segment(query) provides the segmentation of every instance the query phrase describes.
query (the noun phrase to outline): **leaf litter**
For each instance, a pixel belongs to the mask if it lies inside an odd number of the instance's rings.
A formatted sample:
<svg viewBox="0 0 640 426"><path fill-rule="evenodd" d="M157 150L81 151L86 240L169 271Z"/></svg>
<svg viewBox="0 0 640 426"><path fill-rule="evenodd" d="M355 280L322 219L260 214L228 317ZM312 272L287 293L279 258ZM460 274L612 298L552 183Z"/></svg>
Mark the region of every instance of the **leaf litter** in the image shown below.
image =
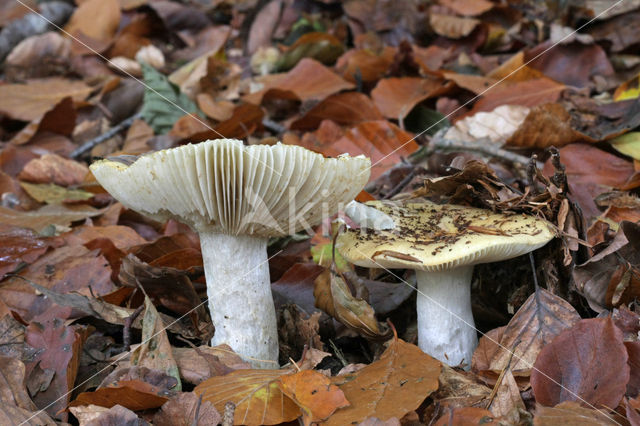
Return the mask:
<svg viewBox="0 0 640 426"><path fill-rule="evenodd" d="M640 39L635 23L640 5L632 0L605 13L602 2L565 3L453 0L390 3L376 0L322 1L195 2L89 0L76 4L25 2L72 35L48 25L25 7L0 8L0 52L5 72L0 78L0 361L0 423L161 424L276 424L288 422L377 425L418 424L640 424L640 331L638 235L640 61L634 50ZM222 136L241 138L248 144L294 143L329 156L364 154L372 159L371 179L357 199L408 200L458 204L545 218L555 227L558 238L531 256L475 268L472 296L474 317L481 335L469 371L442 365L418 349L412 271L362 269L332 256L331 235L324 229L272 242L271 273L278 314L282 370L252 370L229 346L209 347L214 328L203 305L206 292L199 242L192 230L173 221L161 223L129 211L104 191L88 171L91 155L124 157ZM488 230L470 224L471 231L487 234Z"/></svg>

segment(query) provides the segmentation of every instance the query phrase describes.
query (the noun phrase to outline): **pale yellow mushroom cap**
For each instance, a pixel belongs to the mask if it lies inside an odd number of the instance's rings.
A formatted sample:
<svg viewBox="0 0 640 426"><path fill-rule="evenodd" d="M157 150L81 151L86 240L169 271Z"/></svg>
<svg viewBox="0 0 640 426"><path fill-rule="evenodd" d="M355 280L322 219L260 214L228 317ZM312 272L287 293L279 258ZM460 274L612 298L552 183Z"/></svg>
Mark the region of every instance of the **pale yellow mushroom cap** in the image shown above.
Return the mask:
<svg viewBox="0 0 640 426"><path fill-rule="evenodd" d="M324 215L335 214L340 204L350 201L362 190L369 177L370 160L364 156L328 158L301 147L281 144L245 146L240 140L220 139L155 152L141 157L129 165L107 159L91 164L91 171L102 186L125 206L141 213L163 220L174 218L198 229L237 235L244 234L264 237L287 235L303 228L307 224L311 226L318 224Z"/></svg>
<svg viewBox="0 0 640 426"><path fill-rule="evenodd" d="M521 214L501 214L482 209L452 205L438 205L430 203L416 203L400 204L372 201L365 204L383 212L394 220L396 226L390 230L349 229L338 237L336 247L343 257L356 265L373 268L398 268L431 271L443 271L462 266L506 260L529 252L543 246L555 236L550 224L544 220Z"/></svg>

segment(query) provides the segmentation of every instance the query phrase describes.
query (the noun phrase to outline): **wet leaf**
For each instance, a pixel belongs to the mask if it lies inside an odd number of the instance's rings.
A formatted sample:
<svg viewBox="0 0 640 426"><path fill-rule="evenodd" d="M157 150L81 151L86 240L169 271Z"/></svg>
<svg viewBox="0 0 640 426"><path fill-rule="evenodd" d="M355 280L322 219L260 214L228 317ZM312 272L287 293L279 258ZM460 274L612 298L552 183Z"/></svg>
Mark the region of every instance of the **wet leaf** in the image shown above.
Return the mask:
<svg viewBox="0 0 640 426"><path fill-rule="evenodd" d="M385 340L391 336L391 331L377 321L373 308L364 300L354 297L346 283L342 277L329 269L327 269L317 277L314 283L314 289L315 305L340 322L350 329L367 338L377 340Z"/></svg>
<svg viewBox="0 0 640 426"><path fill-rule="evenodd" d="M564 330L570 328L580 320L580 316L570 304L561 298L544 289L540 288L526 300L499 335L489 334L481 338L477 349L473 356L472 363L472 370L480 373L490 371L497 375L506 368L510 369L515 376L529 376L540 351Z"/></svg>
<svg viewBox="0 0 640 426"><path fill-rule="evenodd" d="M0 280L7 273L12 272L23 263L31 263L43 255L52 244L52 242L38 235L31 230L7 225L0 225Z"/></svg>
<svg viewBox="0 0 640 426"><path fill-rule="evenodd" d="M355 373L335 377L332 382L338 385L351 405L338 411L327 420L325 424L340 426L361 421L372 416L385 420L394 417L401 418L407 413L415 409L433 392L438 389L438 378L441 367L440 362L428 356L417 347L396 338L390 341L389 346L381 356L379 360L372 363Z"/></svg>
<svg viewBox="0 0 640 426"><path fill-rule="evenodd" d="M544 347L538 356L531 374L531 385L537 402L548 406L558 404L565 401L572 401L604 408L617 407L625 393L629 375L628 356L622 340L622 334L610 318L583 319L560 334L549 344Z"/></svg>

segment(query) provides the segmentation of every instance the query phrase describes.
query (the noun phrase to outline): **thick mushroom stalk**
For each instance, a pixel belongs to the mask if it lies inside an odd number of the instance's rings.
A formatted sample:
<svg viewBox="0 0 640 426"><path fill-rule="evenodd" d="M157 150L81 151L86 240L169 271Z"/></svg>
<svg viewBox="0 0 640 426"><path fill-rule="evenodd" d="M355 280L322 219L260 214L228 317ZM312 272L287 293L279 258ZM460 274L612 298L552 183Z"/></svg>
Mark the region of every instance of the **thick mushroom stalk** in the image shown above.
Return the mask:
<svg viewBox="0 0 640 426"><path fill-rule="evenodd" d="M199 233L206 276L210 311L216 329L212 344L227 343L240 355L257 367L278 368L278 338L274 306L271 294L266 244L269 237L285 236L316 225L327 215L333 215L343 204L352 200L368 181L370 162L365 156L329 158L297 146L277 144L244 146L240 140L220 139L160 151L137 158L134 162L117 160L101 160L91 165L92 172L103 187L128 208L163 221L172 218L188 224Z"/></svg>
<svg viewBox="0 0 640 426"><path fill-rule="evenodd" d="M524 215L496 213L482 209L451 205L438 205L431 203L397 203L374 201L364 206L352 206L347 212L364 229L349 229L338 237L336 247L344 258L357 265L365 267L415 270L417 275L417 319L419 347L428 354L452 366L464 363L469 368L477 342L477 337L471 307L470 291L473 265L509 259L532 251L546 244L555 236L546 220ZM379 209L379 214L366 209ZM391 227L388 217L394 222Z"/></svg>
<svg viewBox="0 0 640 426"><path fill-rule="evenodd" d="M473 353L477 343L477 336L472 313L470 293L473 266L464 266L450 271L434 272L416 271L418 293L416 302L418 329L418 338L419 346L424 352L449 365L470 364Z"/></svg>
<svg viewBox="0 0 640 426"><path fill-rule="evenodd" d="M211 343L214 346L225 343L229 344L237 353L244 354L246 359L256 368L277 368L278 350L278 336L275 310L270 285L269 269L266 246L268 239L259 237L226 235L214 232L199 232L207 285L208 306L215 330Z"/></svg>

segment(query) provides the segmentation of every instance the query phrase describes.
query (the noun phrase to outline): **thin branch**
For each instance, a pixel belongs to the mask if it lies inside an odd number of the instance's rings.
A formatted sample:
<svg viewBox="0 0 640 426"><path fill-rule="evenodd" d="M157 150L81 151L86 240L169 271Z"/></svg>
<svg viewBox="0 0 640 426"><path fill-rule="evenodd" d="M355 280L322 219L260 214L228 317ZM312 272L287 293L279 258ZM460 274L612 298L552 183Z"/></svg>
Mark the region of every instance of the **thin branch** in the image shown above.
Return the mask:
<svg viewBox="0 0 640 426"><path fill-rule="evenodd" d="M86 142L71 152L70 157L76 159L86 152L90 150L94 147L107 140L114 136L121 131L131 126L134 121L142 117L142 114L139 112L128 118L124 120L104 133Z"/></svg>

